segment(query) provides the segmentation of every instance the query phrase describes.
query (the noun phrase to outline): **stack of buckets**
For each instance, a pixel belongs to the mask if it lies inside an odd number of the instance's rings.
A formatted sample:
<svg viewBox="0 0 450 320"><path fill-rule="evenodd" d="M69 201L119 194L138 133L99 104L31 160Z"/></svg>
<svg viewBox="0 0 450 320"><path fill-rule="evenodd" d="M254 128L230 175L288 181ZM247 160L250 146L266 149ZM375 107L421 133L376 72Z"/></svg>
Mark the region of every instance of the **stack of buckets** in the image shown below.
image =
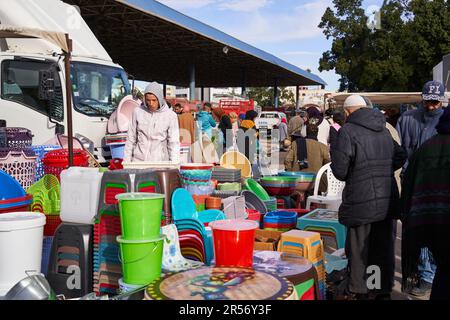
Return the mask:
<svg viewBox="0 0 450 320"><path fill-rule="evenodd" d="M115 196L119 203L119 208L121 223L122 235L117 237L117 240L120 245L120 255L123 273L123 278L120 282L122 291L130 291L136 288L136 286L146 286L161 276L163 245L163 241L164 237L161 233L161 214L163 207L164 195L151 193L124 193Z"/></svg>

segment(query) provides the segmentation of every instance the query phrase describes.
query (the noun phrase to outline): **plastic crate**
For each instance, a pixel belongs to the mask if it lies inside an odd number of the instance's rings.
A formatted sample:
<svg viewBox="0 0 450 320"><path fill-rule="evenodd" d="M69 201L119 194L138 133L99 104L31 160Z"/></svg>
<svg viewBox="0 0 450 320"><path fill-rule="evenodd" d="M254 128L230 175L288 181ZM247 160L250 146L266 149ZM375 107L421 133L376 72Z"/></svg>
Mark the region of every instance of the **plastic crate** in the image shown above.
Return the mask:
<svg viewBox="0 0 450 320"><path fill-rule="evenodd" d="M5 148L17 148L22 149L30 147L32 144L32 139L33 135L29 129L18 127L7 127L3 128L0 128L0 147Z"/></svg>
<svg viewBox="0 0 450 320"><path fill-rule="evenodd" d="M67 149L61 149L59 150L53 150L48 152L44 157L42 161L44 165L44 174L50 174L55 175L59 181L60 177L60 173L64 170L68 168L69 164L69 153ZM81 149L73 149L73 166L85 167L89 167L89 156L87 152Z"/></svg>
<svg viewBox="0 0 450 320"><path fill-rule="evenodd" d="M46 215L46 223L44 227L44 236L48 236L53 237L57 228L62 222L59 215Z"/></svg>
<svg viewBox="0 0 450 320"><path fill-rule="evenodd" d="M27 193L33 195L33 202L31 208L31 210L35 212L39 212L51 215L59 214L60 210L60 185L59 181L55 176L51 175L44 175L41 179L31 186L27 191Z"/></svg>
<svg viewBox="0 0 450 320"><path fill-rule="evenodd" d="M35 182L36 172L36 156L32 149L22 149L0 148L0 170L2 170L11 176L18 181L21 186L26 190Z"/></svg>
<svg viewBox="0 0 450 320"><path fill-rule="evenodd" d="M44 165L42 161L44 157L49 151L61 149L61 147L56 145L36 145L31 147L31 148L35 153L37 157L36 162L36 181L39 181L44 175Z"/></svg>
<svg viewBox="0 0 450 320"><path fill-rule="evenodd" d="M50 257L51 249L54 236L44 236L42 250L41 270L41 272L45 275L47 275L48 268Z"/></svg>

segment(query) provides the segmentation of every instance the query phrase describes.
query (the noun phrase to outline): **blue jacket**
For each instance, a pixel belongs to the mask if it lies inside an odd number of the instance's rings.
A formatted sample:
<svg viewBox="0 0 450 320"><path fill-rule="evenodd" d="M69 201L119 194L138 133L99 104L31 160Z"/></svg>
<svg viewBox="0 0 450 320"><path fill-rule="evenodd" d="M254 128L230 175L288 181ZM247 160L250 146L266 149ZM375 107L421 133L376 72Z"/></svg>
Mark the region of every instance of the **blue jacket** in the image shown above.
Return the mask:
<svg viewBox="0 0 450 320"><path fill-rule="evenodd" d="M207 132L211 130L212 128L216 126L216 123L213 118L209 113L205 111L200 111L197 117L197 121L201 122L200 123L201 128L202 132Z"/></svg>
<svg viewBox="0 0 450 320"><path fill-rule="evenodd" d="M423 107L417 109L408 111L402 114L398 121L396 128L401 140L402 146L407 150L408 160L422 144L438 133L435 128L438 123L440 118L443 113L443 108L439 109L432 113L427 112ZM406 170L407 162L404 167Z"/></svg>

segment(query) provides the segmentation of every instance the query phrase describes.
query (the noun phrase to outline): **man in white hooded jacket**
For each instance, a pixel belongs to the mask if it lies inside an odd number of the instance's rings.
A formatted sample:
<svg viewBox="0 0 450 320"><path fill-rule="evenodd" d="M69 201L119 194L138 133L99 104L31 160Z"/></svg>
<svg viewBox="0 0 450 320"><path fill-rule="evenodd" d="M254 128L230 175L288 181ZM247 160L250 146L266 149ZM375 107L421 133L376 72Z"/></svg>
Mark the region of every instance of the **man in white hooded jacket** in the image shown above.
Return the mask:
<svg viewBox="0 0 450 320"><path fill-rule="evenodd" d="M170 161L176 163L180 163L180 148L178 119L176 113L170 110L164 98L161 86L156 82L152 82L145 88L144 95L144 101L142 105L134 110L132 120L129 125L128 136L124 153L124 162L145 161L155 162L166 161Z"/></svg>

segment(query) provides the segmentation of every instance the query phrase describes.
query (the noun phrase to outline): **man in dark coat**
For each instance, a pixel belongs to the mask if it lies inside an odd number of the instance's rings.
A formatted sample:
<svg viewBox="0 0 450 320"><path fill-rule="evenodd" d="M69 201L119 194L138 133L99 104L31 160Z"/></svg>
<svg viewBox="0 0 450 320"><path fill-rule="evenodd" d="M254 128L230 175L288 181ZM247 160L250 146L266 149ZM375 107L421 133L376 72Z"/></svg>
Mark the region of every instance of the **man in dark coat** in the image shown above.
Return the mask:
<svg viewBox="0 0 450 320"><path fill-rule="evenodd" d="M397 130L400 136L402 146L406 149L409 158L411 158L416 150L428 140L437 134L436 127L444 111L442 108L445 95L445 89L441 82L434 81L428 81L424 86L422 91L423 107L408 111L402 114L397 124ZM417 284L410 292L412 295L419 296L425 295L431 291L433 281L436 269L436 265L433 261L432 254L427 247L421 249L420 262L418 269L419 280ZM403 171L407 169L408 161L404 166Z"/></svg>
<svg viewBox="0 0 450 320"><path fill-rule="evenodd" d="M348 97L344 103L344 110L347 116L347 122L339 131L338 137L331 153L332 159L331 168L336 178L346 183L342 196L342 203L339 209L339 221L347 227L346 249L346 255L348 259L349 275L348 291L358 299L366 299L370 289L379 294L376 298L389 298L392 290L395 267L394 243L395 245L394 216L400 214L398 206L399 195L393 172L402 166L406 160L407 154L392 138L385 125L385 118L379 111L367 108L365 100L360 95L353 95ZM372 278L372 274L381 279L369 285L368 276Z"/></svg>

